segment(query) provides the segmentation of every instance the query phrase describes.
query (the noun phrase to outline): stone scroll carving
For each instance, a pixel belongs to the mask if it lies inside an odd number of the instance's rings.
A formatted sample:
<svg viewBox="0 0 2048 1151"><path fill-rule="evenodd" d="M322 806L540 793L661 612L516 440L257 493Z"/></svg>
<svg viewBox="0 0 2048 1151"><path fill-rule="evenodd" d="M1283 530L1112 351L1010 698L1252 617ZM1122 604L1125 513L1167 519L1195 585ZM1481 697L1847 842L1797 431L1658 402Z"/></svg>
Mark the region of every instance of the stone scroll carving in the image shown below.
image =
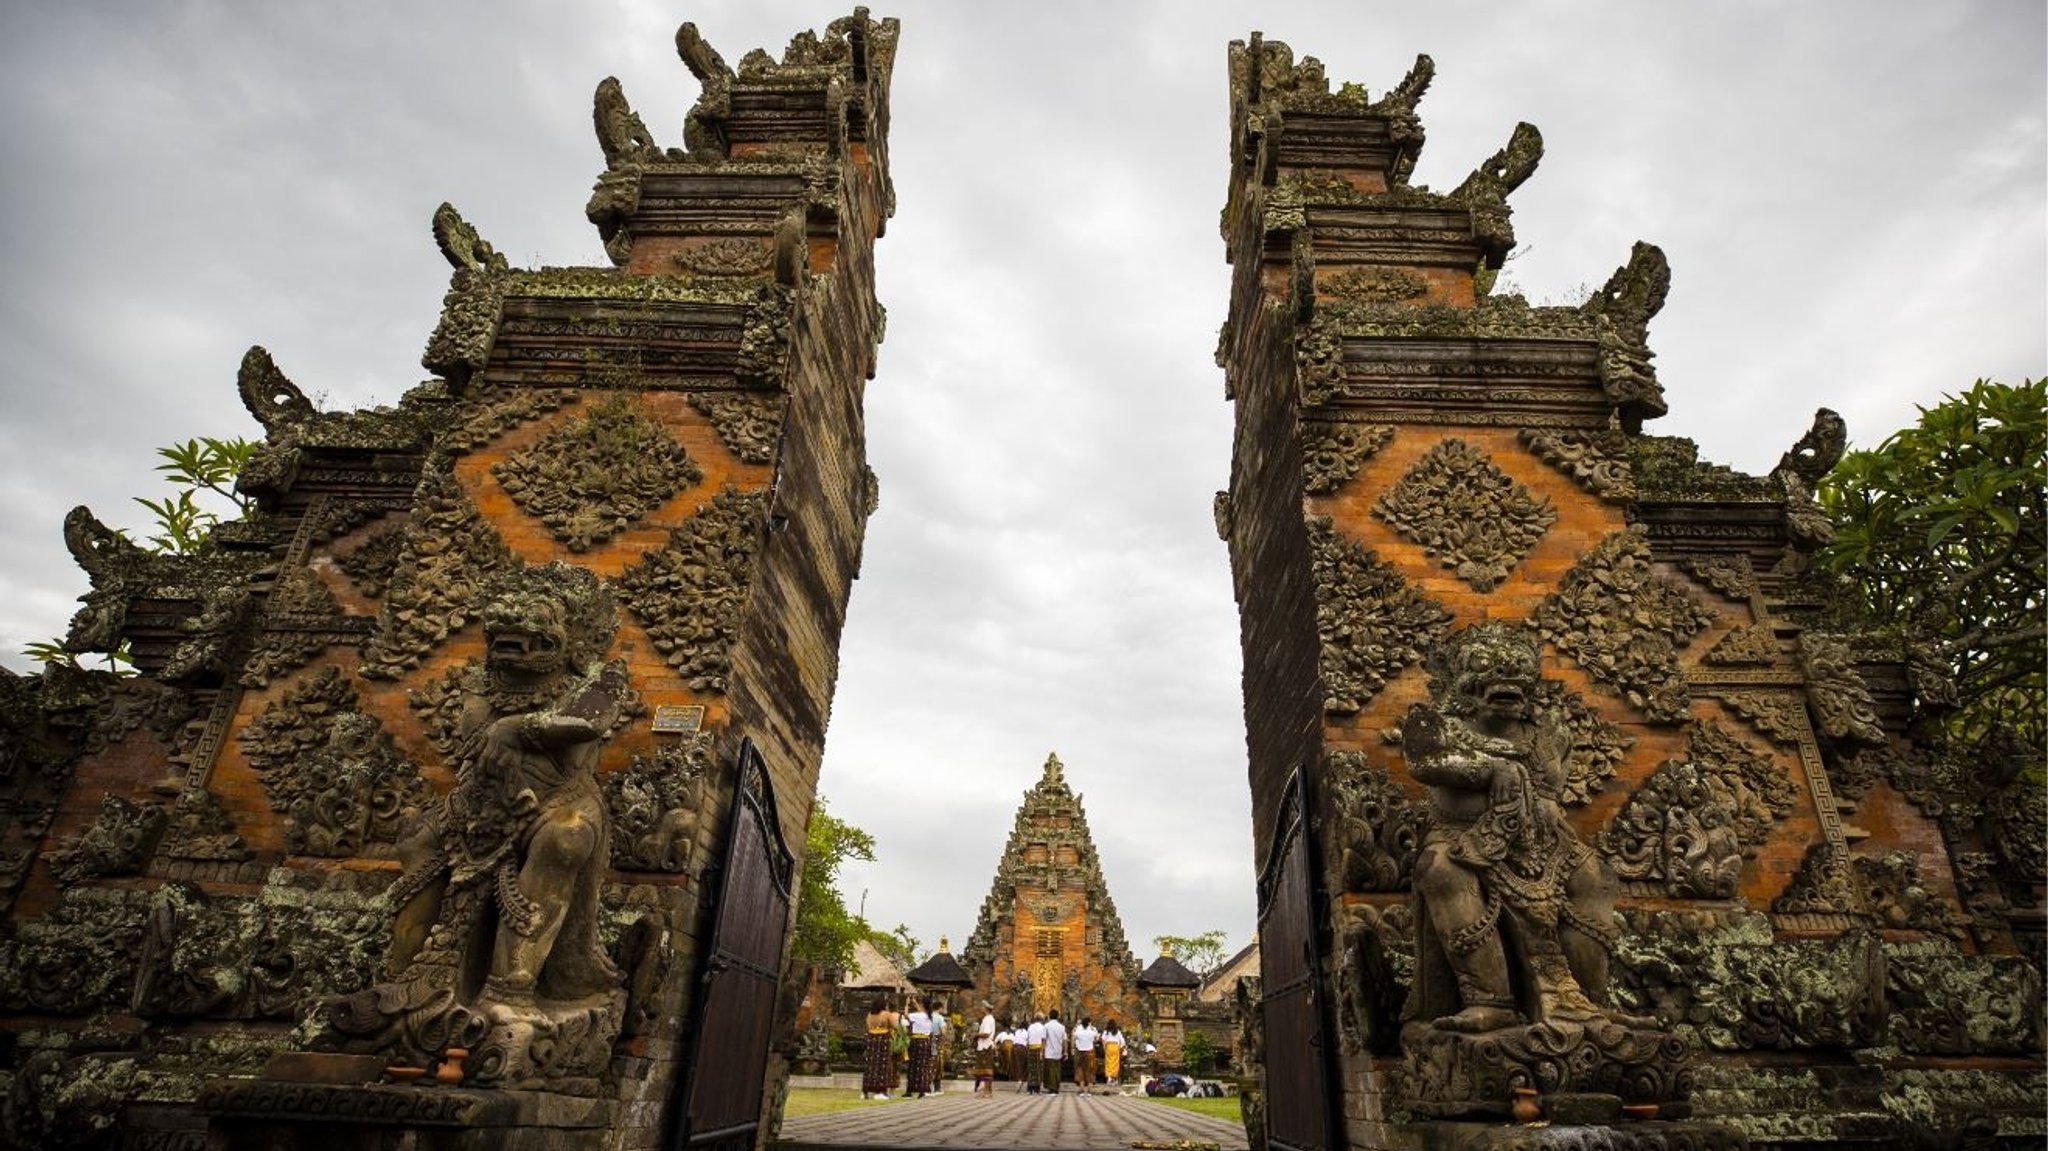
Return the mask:
<svg viewBox="0 0 2048 1151"><path fill-rule="evenodd" d="M662 426L641 413L622 395L611 395L593 405L582 420L551 429L538 442L507 457L492 470L500 485L526 513L535 517L571 552L584 552L611 539L689 485L702 480L702 470Z"/></svg>
<svg viewBox="0 0 2048 1151"><path fill-rule="evenodd" d="M1662 884L1671 894L1703 898L1731 898L1746 858L1767 839L1774 822L1791 811L1796 793L1778 764L1711 722L1701 721L1691 731L1687 755L1662 763L1611 820L1599 841L1623 879Z"/></svg>
<svg viewBox="0 0 2048 1151"><path fill-rule="evenodd" d="M1430 698L1412 707L1402 727L1402 751L1412 777L1430 787L1435 817L1414 863L1418 956L1409 1023L1400 1034L1409 1109L1439 1115L1505 1111L1513 1090L1606 1094L1634 1103L1683 1099L1689 1083L1685 1043L1646 1017L1625 1014L1608 1005L1609 962L1620 928L1614 914L1615 879L1600 857L1578 839L1559 802L1571 736L1560 715L1542 701L1538 649L1525 630L1483 623L1456 633L1429 652Z"/></svg>
<svg viewBox="0 0 2048 1151"><path fill-rule="evenodd" d="M687 871L693 859L694 843L701 817L715 740L707 732L685 736L682 742L665 744L651 756L636 756L625 768L602 775L601 781L612 824L611 865L617 869L677 873Z"/></svg>
<svg viewBox="0 0 2048 1151"><path fill-rule="evenodd" d="M1572 479L1586 490L1606 501L1625 504L1636 497L1632 457L1625 438L1618 430L1591 432L1539 429L1526 429L1519 433L1521 442L1544 463Z"/></svg>
<svg viewBox="0 0 2048 1151"><path fill-rule="evenodd" d="M616 625L611 596L588 571L552 563L503 576L488 587L483 616L486 655L482 676L466 694L453 761L456 787L418 821L402 853L410 865L389 893L397 912L389 979L361 992L331 998L320 1004L318 1045L427 1065L462 1047L465 1081L479 1085L538 1086L575 1093L592 1093L624 1019L625 981L599 940L600 886L609 854L609 822L594 768L603 741L630 695L623 662L603 662Z"/></svg>
<svg viewBox="0 0 2048 1151"><path fill-rule="evenodd" d="M489 576L514 562L509 550L450 472L429 470L418 486L414 511L405 526L398 564L360 667L360 674L370 679L395 679L418 664L449 636L471 622L477 590Z"/></svg>
<svg viewBox="0 0 2048 1151"><path fill-rule="evenodd" d="M1532 496L1526 488L1501 471L1483 452L1459 439L1441 440L1373 504L1373 514L1449 568L1476 591L1490 591L1514 569L1558 517L1547 501Z"/></svg>
<svg viewBox="0 0 2048 1151"><path fill-rule="evenodd" d="M1366 460L1386 446L1396 433L1393 426L1322 420L1305 420L1300 424L1299 435L1302 450L1305 490L1311 494L1326 495L1338 491L1355 476Z"/></svg>
<svg viewBox="0 0 2048 1151"><path fill-rule="evenodd" d="M748 597L766 516L767 494L726 488L670 536L668 544L622 574L617 587L618 595L649 634L655 647L695 691L723 691L739 619Z"/></svg>
<svg viewBox="0 0 2048 1151"><path fill-rule="evenodd" d="M1321 672L1325 711L1341 714L1355 713L1393 677L1423 658L1426 646L1447 630L1451 616L1440 605L1404 582L1398 573L1367 549L1343 536L1324 516L1308 521L1312 576L1316 589L1318 630L1321 641Z"/></svg>
<svg viewBox="0 0 2048 1151"><path fill-rule="evenodd" d="M1539 606L1531 622L1542 638L1573 658L1595 680L1616 690L1629 704L1654 719L1675 723L1687 714L1688 695L1676 652L1715 620L1713 614L1694 602L1682 587L1659 574L1653 567L1647 536L1639 527L1608 535L1567 573L1555 592Z"/></svg>

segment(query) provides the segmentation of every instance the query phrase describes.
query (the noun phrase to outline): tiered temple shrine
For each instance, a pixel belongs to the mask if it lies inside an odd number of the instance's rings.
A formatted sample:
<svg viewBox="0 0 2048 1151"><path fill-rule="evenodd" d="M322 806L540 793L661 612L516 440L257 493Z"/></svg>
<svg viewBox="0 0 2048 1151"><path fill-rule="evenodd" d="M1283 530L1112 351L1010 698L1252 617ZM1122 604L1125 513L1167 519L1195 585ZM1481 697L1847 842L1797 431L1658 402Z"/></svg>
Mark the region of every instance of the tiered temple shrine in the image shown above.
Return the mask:
<svg viewBox="0 0 2048 1151"><path fill-rule="evenodd" d="M1139 1020L1138 969L1104 878L1079 797L1069 788L1058 756L1049 755L1038 783L1026 791L976 925L960 956L977 990L1013 1019L1058 1008L1069 1020L1081 1014Z"/></svg>

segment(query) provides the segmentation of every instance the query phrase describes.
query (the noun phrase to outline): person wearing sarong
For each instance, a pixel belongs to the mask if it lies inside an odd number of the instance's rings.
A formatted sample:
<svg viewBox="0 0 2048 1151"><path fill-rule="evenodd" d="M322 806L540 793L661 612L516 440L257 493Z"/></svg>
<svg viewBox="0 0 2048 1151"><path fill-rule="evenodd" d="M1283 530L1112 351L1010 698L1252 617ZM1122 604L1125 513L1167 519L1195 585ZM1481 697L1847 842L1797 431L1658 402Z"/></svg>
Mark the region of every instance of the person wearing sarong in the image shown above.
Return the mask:
<svg viewBox="0 0 2048 1151"><path fill-rule="evenodd" d="M921 1098L932 1091L935 1071L934 1033L932 1018L925 1010L921 1001L912 999L907 1019L909 1032L909 1049L907 1095Z"/></svg>
<svg viewBox="0 0 2048 1151"><path fill-rule="evenodd" d="M997 1037L998 1052L996 1064L1000 1077L1014 1082L1019 1079L1017 1060L1017 1043L1015 1030L1007 1025L1009 1021L1005 1018Z"/></svg>
<svg viewBox="0 0 2048 1151"><path fill-rule="evenodd" d="M871 1008L865 1020L865 1041L862 1089L864 1098L887 1098L894 1085L894 1064L892 1040L897 1028L896 1014L889 1010L887 1000L878 994L871 1002Z"/></svg>
<svg viewBox="0 0 2048 1151"><path fill-rule="evenodd" d="M1044 1089L1047 1093L1055 1096L1059 1094L1065 1074L1069 1044L1067 1027L1060 1021L1058 1010L1049 1011L1042 1054Z"/></svg>
<svg viewBox="0 0 2048 1151"><path fill-rule="evenodd" d="M1071 1035L1075 1068L1074 1077L1083 1095L1092 1092L1097 1080L1097 1050L1100 1033L1093 1027L1091 1017L1083 1016Z"/></svg>
<svg viewBox="0 0 2048 1151"><path fill-rule="evenodd" d="M980 1005L983 1013L977 1028L974 1044L975 1081L973 1094L993 1097L995 1062L997 1054L997 1026L991 1002L983 1001Z"/></svg>
<svg viewBox="0 0 2048 1151"><path fill-rule="evenodd" d="M1023 1091L1036 1094L1041 1093L1044 1059L1043 1054L1046 1032L1045 1018L1042 1014L1033 1019L1027 1030Z"/></svg>
<svg viewBox="0 0 2048 1151"><path fill-rule="evenodd" d="M1113 1085L1119 1083L1121 1057L1125 1040L1115 1020L1109 1020L1101 1032L1101 1039L1104 1077L1109 1084Z"/></svg>

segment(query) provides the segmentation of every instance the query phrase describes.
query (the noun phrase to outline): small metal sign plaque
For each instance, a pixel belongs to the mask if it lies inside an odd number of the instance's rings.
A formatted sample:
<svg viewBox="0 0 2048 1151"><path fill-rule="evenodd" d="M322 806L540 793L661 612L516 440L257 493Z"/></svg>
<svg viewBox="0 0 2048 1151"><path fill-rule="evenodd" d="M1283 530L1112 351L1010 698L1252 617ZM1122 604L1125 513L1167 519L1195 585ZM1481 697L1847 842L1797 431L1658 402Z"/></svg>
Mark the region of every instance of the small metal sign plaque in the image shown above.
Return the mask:
<svg viewBox="0 0 2048 1151"><path fill-rule="evenodd" d="M652 731L659 733L690 733L698 731L702 728L706 708L701 705L658 705L654 711L651 726Z"/></svg>

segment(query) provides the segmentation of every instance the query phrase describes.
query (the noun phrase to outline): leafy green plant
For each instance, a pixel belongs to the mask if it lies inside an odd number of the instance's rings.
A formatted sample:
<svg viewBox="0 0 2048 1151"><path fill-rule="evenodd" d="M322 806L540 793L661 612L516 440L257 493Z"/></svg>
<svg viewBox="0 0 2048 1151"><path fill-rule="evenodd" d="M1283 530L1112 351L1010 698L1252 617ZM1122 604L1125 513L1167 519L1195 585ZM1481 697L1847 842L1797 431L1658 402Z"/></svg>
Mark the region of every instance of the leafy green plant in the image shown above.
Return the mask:
<svg viewBox="0 0 2048 1151"><path fill-rule="evenodd" d="M1817 496L1834 525L1834 540L1818 556L1821 567L1847 578L1854 613L1864 623L1892 630L1931 654L1955 685L1955 709L1941 721L1944 734L1969 746L1996 737L2038 750L2048 735L2043 712L2048 683L2048 620L2044 620L2044 588L2048 588L2048 520L2044 520L2044 487L2048 487L2048 377L2015 386L1984 380L1920 413L1917 424L1897 432L1875 448L1849 452L1819 485Z"/></svg>
<svg viewBox="0 0 2048 1151"><path fill-rule="evenodd" d="M157 449L157 454L165 460L155 470L165 473L174 490L160 499L134 498L155 516L157 529L147 544L159 553L187 554L200 550L212 528L222 521L223 516L198 502L202 492L228 504L237 520L253 509L253 500L234 491L233 482L261 444L257 440L202 437Z"/></svg>

